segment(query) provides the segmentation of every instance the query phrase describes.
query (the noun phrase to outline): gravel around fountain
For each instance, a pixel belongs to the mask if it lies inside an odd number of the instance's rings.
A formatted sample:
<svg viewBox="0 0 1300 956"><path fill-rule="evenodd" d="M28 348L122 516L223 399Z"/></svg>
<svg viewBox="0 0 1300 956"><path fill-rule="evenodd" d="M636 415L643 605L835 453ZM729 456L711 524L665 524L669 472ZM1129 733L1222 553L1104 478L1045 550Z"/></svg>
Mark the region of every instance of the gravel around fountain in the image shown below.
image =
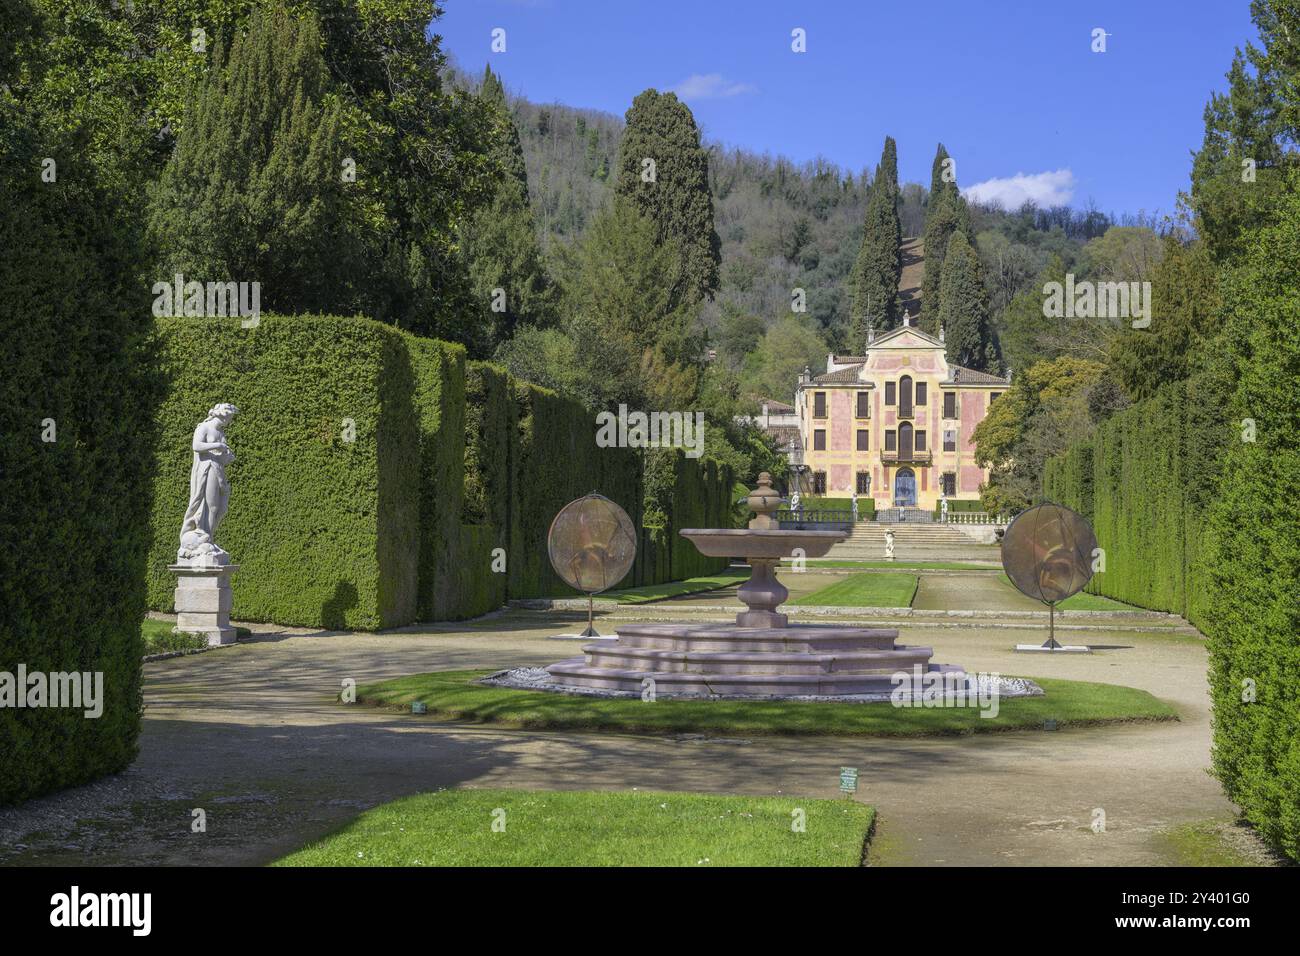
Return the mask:
<svg viewBox="0 0 1300 956"><path fill-rule="evenodd" d="M1034 697L1045 696L1042 687L1030 679L983 674L959 674L960 684L954 687L921 688L920 694L899 688L898 699L929 701L937 707L938 691L943 691L946 699L976 700L993 696L1001 698ZM582 687L566 684L542 667L517 667L496 672L475 682L485 686L548 692L569 695L617 699L635 699L641 696L639 692ZM845 695L749 695L726 694L725 699L748 699L766 701L781 701L874 703L889 702L895 699L895 692ZM723 695L656 693L658 698L699 700L724 699ZM904 681L910 681L913 675L901 671Z"/></svg>

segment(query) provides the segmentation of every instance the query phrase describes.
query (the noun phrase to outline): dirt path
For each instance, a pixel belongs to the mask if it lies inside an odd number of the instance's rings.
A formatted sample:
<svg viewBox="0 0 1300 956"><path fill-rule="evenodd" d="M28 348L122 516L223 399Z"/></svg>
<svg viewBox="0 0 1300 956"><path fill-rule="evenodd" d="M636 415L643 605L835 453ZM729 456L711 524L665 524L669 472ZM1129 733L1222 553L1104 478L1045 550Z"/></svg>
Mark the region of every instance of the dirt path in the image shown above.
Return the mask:
<svg viewBox="0 0 1300 956"><path fill-rule="evenodd" d="M139 758L129 771L98 783L0 811L0 863L264 863L319 836L370 806L409 793L451 786L661 789L836 797L840 765L860 767L863 799L878 806L881 822L870 860L877 864L1145 864L1173 862L1157 836L1170 826L1234 816L1218 785L1207 774L1209 742L1204 648L1197 637L1097 632L1088 641L1121 647L1092 655L1050 659L1013 654L1008 648L1023 632L983 628L906 628L903 641L935 645L936 660L1004 673L1097 680L1146 688L1179 706L1183 722L1104 729L1001 734L984 737L899 740L792 738L734 740L524 732L467 727L333 702L343 679L368 680L424 670L542 664L573 654L574 645L544 639L572 627L544 614L519 612L476 626L377 635L268 633L240 646L145 665L147 708ZM193 809L206 812L206 833L192 833ZM1096 807L1106 811L1106 832L1090 829Z"/></svg>

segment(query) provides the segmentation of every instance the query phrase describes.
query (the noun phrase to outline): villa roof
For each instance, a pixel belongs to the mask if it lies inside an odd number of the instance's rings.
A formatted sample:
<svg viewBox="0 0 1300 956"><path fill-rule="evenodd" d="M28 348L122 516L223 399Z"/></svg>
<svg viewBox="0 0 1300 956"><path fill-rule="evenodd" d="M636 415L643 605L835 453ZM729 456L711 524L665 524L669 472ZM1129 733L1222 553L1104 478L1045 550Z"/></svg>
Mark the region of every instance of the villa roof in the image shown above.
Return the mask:
<svg viewBox="0 0 1300 956"><path fill-rule="evenodd" d="M854 383L859 382L859 373L862 367L860 363L828 373L816 376L811 380L816 384Z"/></svg>
<svg viewBox="0 0 1300 956"><path fill-rule="evenodd" d="M764 398L757 401L760 406L767 406L769 412L775 412L782 411L792 413L795 411L795 406L791 404L776 400Z"/></svg>
<svg viewBox="0 0 1300 956"><path fill-rule="evenodd" d="M987 384L1008 385L1006 378L956 365L950 365L949 369L952 382L963 384Z"/></svg>

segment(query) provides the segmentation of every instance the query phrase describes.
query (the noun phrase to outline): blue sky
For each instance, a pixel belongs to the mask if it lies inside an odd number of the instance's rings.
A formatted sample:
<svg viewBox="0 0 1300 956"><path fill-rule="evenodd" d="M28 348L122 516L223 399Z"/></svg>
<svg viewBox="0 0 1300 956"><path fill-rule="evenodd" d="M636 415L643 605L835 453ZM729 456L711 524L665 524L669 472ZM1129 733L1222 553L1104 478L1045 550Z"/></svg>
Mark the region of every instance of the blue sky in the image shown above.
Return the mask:
<svg viewBox="0 0 1300 956"><path fill-rule="evenodd" d="M1202 140L1202 110L1211 91L1222 89L1234 47L1254 38L1247 0L864 0L785 0L658 0L444 0L445 15L434 27L461 68L478 72L489 61L510 90L538 102L557 102L623 114L636 94L649 86L683 93L708 139L805 162L820 155L854 171L876 163L886 133L898 140L901 178L927 183L936 142L943 141L955 159L962 188L981 183L984 197L1031 195L1083 205L1090 199L1109 212L1171 212L1190 171L1189 152ZM1109 34L1104 54L1091 52L1092 31L1099 26ZM807 53L791 52L791 30L806 30ZM505 29L506 52L491 53L492 29Z"/></svg>

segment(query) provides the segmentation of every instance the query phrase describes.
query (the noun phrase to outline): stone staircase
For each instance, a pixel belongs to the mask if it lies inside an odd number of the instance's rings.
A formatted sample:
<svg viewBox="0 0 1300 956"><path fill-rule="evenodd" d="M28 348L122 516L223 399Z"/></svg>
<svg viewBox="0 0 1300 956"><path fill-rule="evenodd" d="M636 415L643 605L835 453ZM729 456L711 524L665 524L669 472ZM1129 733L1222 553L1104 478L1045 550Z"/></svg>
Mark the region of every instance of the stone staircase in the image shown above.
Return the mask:
<svg viewBox="0 0 1300 956"><path fill-rule="evenodd" d="M895 537L895 559L899 561L930 561L981 562L1000 567L1000 550L998 546L977 543L967 534L953 526L937 523L904 521L895 523L861 522L853 526L848 539L832 546L825 558L837 560L865 560L880 561L885 559L885 535L887 530L893 530Z"/></svg>

